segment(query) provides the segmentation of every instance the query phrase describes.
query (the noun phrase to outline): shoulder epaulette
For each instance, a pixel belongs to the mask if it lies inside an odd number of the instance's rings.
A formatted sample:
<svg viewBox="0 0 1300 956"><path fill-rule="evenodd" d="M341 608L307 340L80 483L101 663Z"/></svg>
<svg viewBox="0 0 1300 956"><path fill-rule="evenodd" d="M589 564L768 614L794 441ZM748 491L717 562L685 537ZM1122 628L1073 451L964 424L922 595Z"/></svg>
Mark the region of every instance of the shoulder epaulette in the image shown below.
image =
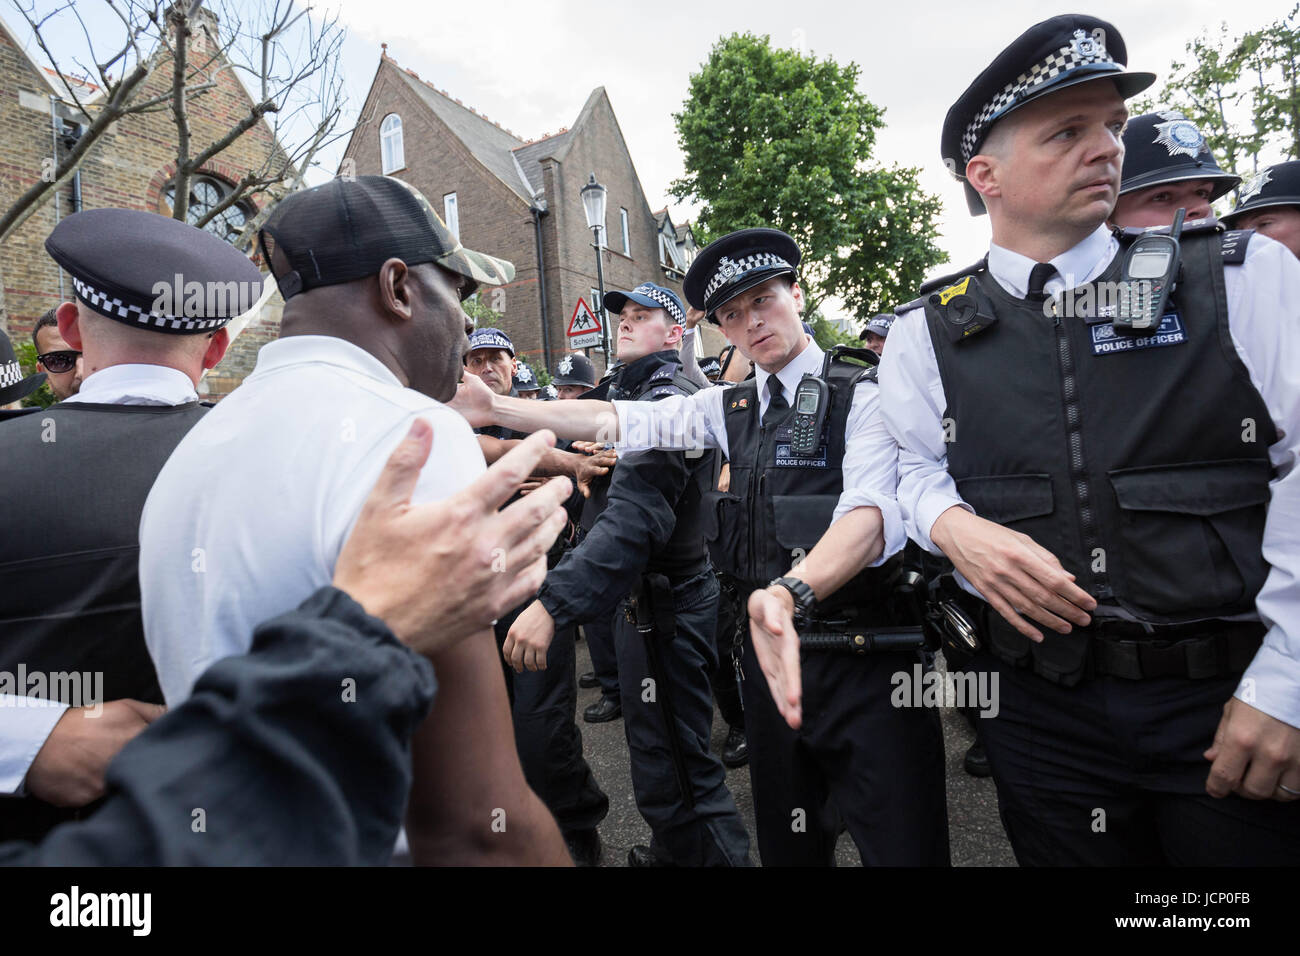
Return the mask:
<svg viewBox="0 0 1300 956"><path fill-rule="evenodd" d="M1221 245L1221 252L1223 264L1228 265L1241 265L1246 257L1247 247L1254 230L1230 230L1223 233Z"/></svg>
<svg viewBox="0 0 1300 956"><path fill-rule="evenodd" d="M946 275L927 281L919 289L920 296L916 303L920 305L920 300L925 298L929 293L935 290L954 283L964 276L984 270L987 265L987 256L973 264Z"/></svg>
<svg viewBox="0 0 1300 956"><path fill-rule="evenodd" d="M1144 235L1167 235L1171 232L1172 224L1159 226L1143 227L1112 227L1112 234L1126 244ZM1215 217L1206 219L1191 220L1184 223L1180 236L1186 236L1206 233L1223 232L1225 227Z"/></svg>

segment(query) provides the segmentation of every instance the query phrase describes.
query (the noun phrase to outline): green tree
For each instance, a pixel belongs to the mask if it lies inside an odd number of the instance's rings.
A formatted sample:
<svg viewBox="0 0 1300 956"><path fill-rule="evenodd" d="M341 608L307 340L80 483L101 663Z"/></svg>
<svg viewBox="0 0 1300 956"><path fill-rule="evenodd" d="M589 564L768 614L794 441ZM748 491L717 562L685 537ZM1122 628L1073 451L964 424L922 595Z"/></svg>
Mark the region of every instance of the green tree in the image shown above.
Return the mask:
<svg viewBox="0 0 1300 956"><path fill-rule="evenodd" d="M461 304L463 310L469 318L473 321L476 328L495 327L499 325L501 314L494 310L484 302L481 294L476 292Z"/></svg>
<svg viewBox="0 0 1300 956"><path fill-rule="evenodd" d="M849 312L858 315L884 311L913 296L929 268L947 259L936 243L940 200L919 188L917 169L874 164L871 154L885 113L857 90L858 67L772 47L768 38L745 33L721 38L700 70L691 76L689 94L681 113L674 114L687 173L670 188L677 200L701 204L693 229L702 242L745 227L772 226L792 235L802 250L801 280L810 315L831 295L843 300Z"/></svg>
<svg viewBox="0 0 1300 956"><path fill-rule="evenodd" d="M1187 59L1173 62L1158 100L1147 97L1133 103L1134 114L1172 108L1180 110L1201 128L1215 157L1228 169L1246 176L1278 159L1300 159L1300 3L1286 16L1255 30L1233 36L1226 22L1203 32L1186 44Z"/></svg>
<svg viewBox="0 0 1300 956"><path fill-rule="evenodd" d="M34 374L38 371L35 345L29 341L15 343L15 356L19 362L24 377ZM21 407L30 407L35 406L46 408L53 404L56 400L47 380L37 389L23 398L21 402Z"/></svg>

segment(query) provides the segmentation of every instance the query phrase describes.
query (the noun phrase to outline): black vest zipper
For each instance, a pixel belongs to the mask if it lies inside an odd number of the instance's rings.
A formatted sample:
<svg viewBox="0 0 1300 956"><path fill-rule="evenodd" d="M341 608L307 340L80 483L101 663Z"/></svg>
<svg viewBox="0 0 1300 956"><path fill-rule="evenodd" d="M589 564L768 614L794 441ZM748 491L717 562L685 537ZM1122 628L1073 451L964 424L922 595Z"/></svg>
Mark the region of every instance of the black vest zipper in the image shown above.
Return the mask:
<svg viewBox="0 0 1300 956"><path fill-rule="evenodd" d="M756 444L751 481L754 482L750 499L750 529L748 545L749 555L749 569L751 573L759 573L755 540L762 540L766 545L767 537L767 530L764 519L764 497L763 492L765 473L762 464L767 429L760 414L760 435ZM755 415L761 413L761 402L756 402Z"/></svg>
<svg viewBox="0 0 1300 956"><path fill-rule="evenodd" d="M1084 547L1083 560L1091 562L1096 548L1101 547L1096 512L1092 504L1091 484L1086 467L1082 444L1082 423L1078 402L1078 387L1069 336L1058 310L1054 308L1053 319L1057 337L1058 355L1062 382L1061 386L1066 420L1066 432L1069 449L1070 477L1078 504L1080 524ZM1102 571L1093 574L1094 589L1098 596L1109 593L1106 572Z"/></svg>

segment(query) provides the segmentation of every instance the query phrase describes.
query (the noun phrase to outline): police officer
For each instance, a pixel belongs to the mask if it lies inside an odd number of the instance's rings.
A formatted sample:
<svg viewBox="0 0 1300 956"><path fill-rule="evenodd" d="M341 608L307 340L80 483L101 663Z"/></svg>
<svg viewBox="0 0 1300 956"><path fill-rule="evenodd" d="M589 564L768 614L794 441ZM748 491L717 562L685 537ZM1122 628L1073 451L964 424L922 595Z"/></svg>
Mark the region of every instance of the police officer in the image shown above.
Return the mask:
<svg viewBox="0 0 1300 956"><path fill-rule="evenodd" d="M83 353L86 376L77 395L41 413L8 421L0 431L0 483L9 497L0 549L0 672L102 674L101 687L64 688L73 698L56 707L22 706L6 710L0 753L0 791L11 793L22 783L26 794L0 800L0 838L36 838L61 821L73 818L102 791L104 768L115 752L161 710L162 692L144 641L138 571L138 529L145 498L171 451L208 410L194 391L204 371L220 362L228 343L227 322L259 298L263 278L247 257L210 233L160 215L125 209L95 209L64 218L45 241L50 257L69 274L76 298L57 307L58 330L69 345ZM218 288L222 295L192 294Z"/></svg>
<svg viewBox="0 0 1300 956"><path fill-rule="evenodd" d="M709 356L704 359L699 365L701 371L711 384L716 384L721 374L721 365L717 357Z"/></svg>
<svg viewBox="0 0 1300 956"><path fill-rule="evenodd" d="M867 864L947 864L948 854L941 731L935 709L891 707L892 676L911 670L919 655L912 649L860 655L847 652L855 638L893 621L887 604L896 555L905 540L895 498L896 446L878 419L876 387L864 366L829 360L801 327L802 292L796 280L800 249L788 235L773 229L747 229L721 238L698 254L683 284L689 301L719 324L730 342L757 365L756 378L730 388L711 388L650 403L576 403L534 411L526 404L464 386L453 403L474 424L492 420L516 427L550 427L573 438L619 437L621 447L718 447L732 466L729 493L710 493L703 519L715 559L722 554L732 577L788 609L797 602L810 634L823 635L826 648L806 652L807 723L798 730L787 727L783 714L800 724L799 705L773 701L747 635L740 658L759 848L764 865L831 864L841 818ZM795 392L807 373L827 385L811 414L825 419L807 456L792 453ZM828 530L834 538L810 575L790 569Z"/></svg>
<svg viewBox="0 0 1300 956"><path fill-rule="evenodd" d="M533 400L540 400L541 385L536 375L526 361L521 358L516 358L514 375L512 381L515 393L520 397Z"/></svg>
<svg viewBox="0 0 1300 956"><path fill-rule="evenodd" d="M47 381L47 373L42 371L29 375L25 375L17 358L12 343L6 334L0 337L0 422L7 417L18 417L14 415L7 415L4 406L17 402L38 389Z"/></svg>
<svg viewBox="0 0 1300 956"><path fill-rule="evenodd" d="M1252 229L1283 244L1296 256L1300 258L1300 159L1268 167L1249 180L1240 191L1237 206L1222 219L1234 229Z"/></svg>
<svg viewBox="0 0 1300 956"><path fill-rule="evenodd" d="M560 399L575 399L593 389L597 384L594 366L588 357L580 353L572 353L565 356L557 365L552 375L552 380L557 388Z"/></svg>
<svg viewBox="0 0 1300 956"><path fill-rule="evenodd" d="M652 848L633 848L630 865L747 865L749 840L718 760L709 750L712 706L708 673L714 663L713 632L718 591L700 528L700 504L714 476L714 455L676 451L640 451L622 457L610 480L605 506L583 540L549 575L537 598L512 627L504 651L516 669L550 666L547 656L553 630L609 610L612 598L631 592L622 615L615 615L614 636L622 706L637 804L653 833ZM685 311L674 291L646 282L629 292L611 291L605 298L610 313L618 315L617 344L621 363L609 380L608 393L612 399L649 403L694 393L698 387L683 374L678 351Z"/></svg>
<svg viewBox="0 0 1300 956"><path fill-rule="evenodd" d="M608 798L596 780L584 756L581 733L576 724L576 630L568 626L559 631L553 653L553 667L544 672L520 674L504 667L518 752L527 781L554 816L578 865L597 866L603 854L597 826L608 813ZM469 337L470 348L465 357L465 370L495 392L517 397L520 384L537 384L527 365L517 365L513 343L503 331L490 327L477 329ZM475 429L489 462L525 436L527 432L492 426ZM567 473L566 458L576 461L583 471L582 483L587 484L596 476L587 473L587 456L570 454L557 447L544 455L537 475ZM521 605L495 622L495 632L499 648L505 643L511 624L526 605ZM553 566L563 553L565 533L552 549L547 562ZM576 493L567 506L572 517L581 507L582 497ZM528 382L519 382L520 370L528 372Z"/></svg>
<svg viewBox="0 0 1300 956"><path fill-rule="evenodd" d="M900 443L900 503L916 541L951 558L985 645L974 663L998 688L999 713L978 722L1013 847L1021 864L1294 863L1300 852L1300 733L1300 542L1293 533L1300 508L1300 388L1291 359L1300 347L1294 290L1300 285L1300 265L1278 245L1204 224L1183 234L1181 277L1156 335L1129 334L1100 303L1128 280L1120 273L1127 243L1104 226L1120 189L1126 98L1150 85L1153 75L1127 72L1124 42L1112 24L1073 14L1037 23L997 56L949 110L941 136L944 161L962 181L972 214L989 213L993 241L984 261L928 285L894 324L880 371L883 418Z"/></svg>
<svg viewBox="0 0 1300 956"><path fill-rule="evenodd" d="M1124 151L1119 198L1109 220L1119 227L1140 228L1172 225L1178 208L1186 209L1186 221L1213 218L1212 203L1241 183L1240 177L1224 172L1219 166L1199 128L1177 110L1163 110L1130 119L1123 133Z"/></svg>
<svg viewBox="0 0 1300 956"><path fill-rule="evenodd" d="M890 314L877 314L863 327L860 337L867 347L878 356L882 355L889 329L892 324L894 316Z"/></svg>
<svg viewBox="0 0 1300 956"><path fill-rule="evenodd" d="M603 615L582 624L582 632L587 641L593 670L580 675L578 681L581 688L601 688L601 697L583 709L583 720L589 723L609 722L622 716L613 633L613 614ZM559 400L573 400L586 395L604 397L605 385L597 392L597 378L593 363L583 353L570 353L558 362L552 376ZM580 521L582 534L588 532L604 505L608 481L593 486L593 493L583 510Z"/></svg>

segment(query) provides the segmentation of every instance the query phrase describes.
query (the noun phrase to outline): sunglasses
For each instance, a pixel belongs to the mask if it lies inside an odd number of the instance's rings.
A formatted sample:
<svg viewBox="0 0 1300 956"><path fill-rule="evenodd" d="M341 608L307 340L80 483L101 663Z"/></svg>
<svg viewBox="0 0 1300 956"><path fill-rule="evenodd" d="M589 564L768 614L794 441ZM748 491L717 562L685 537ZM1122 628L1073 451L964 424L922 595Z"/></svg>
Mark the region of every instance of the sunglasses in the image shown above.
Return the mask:
<svg viewBox="0 0 1300 956"><path fill-rule="evenodd" d="M82 352L78 350L58 350L36 355L38 360L49 373L64 373L72 370Z"/></svg>

